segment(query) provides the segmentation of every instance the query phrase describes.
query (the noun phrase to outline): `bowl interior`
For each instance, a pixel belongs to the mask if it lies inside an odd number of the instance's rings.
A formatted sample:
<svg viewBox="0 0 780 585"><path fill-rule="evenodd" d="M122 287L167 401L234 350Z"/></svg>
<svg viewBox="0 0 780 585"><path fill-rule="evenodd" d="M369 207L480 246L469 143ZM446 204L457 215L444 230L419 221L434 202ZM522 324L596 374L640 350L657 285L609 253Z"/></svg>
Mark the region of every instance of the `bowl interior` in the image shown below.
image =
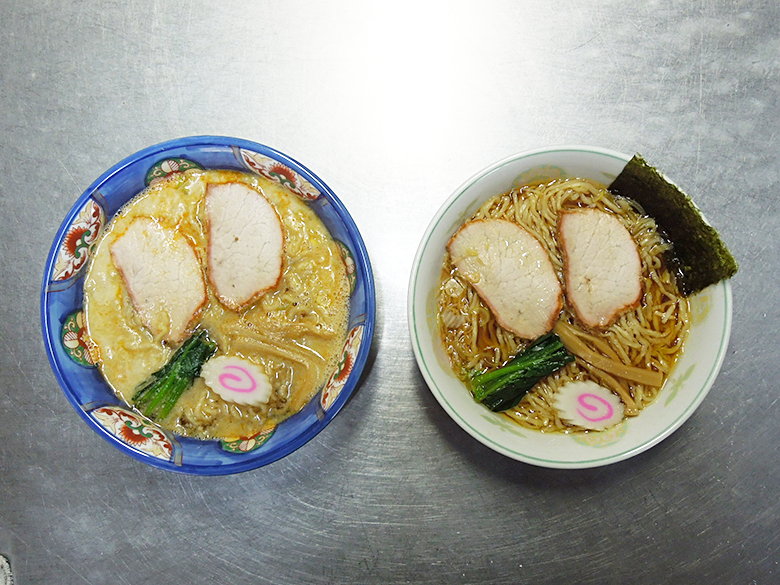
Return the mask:
<svg viewBox="0 0 780 585"><path fill-rule="evenodd" d="M354 390L367 359L374 328L375 300L373 277L367 252L359 232L347 210L331 190L307 168L284 154L263 145L235 138L204 136L175 140L150 147L123 160L100 177L81 195L64 220L55 238L46 264L41 299L43 335L52 368L66 396L78 413L94 430L119 449L137 459L154 466L174 471L206 475L233 473L255 468L272 462L294 451L320 432L340 410ZM339 246L348 271L351 288L348 334L340 365L327 382L303 410L268 431L236 441L202 441L175 436L129 409L113 392L91 360L85 344L82 312L84 275L92 249L105 225L122 206L156 179L194 167L209 169L229 169L255 173L277 182L309 204L324 223Z"/></svg>
<svg viewBox="0 0 780 585"><path fill-rule="evenodd" d="M667 437L689 417L703 400L712 385L724 359L730 333L732 308L730 283L726 281L714 285L691 298L693 318L691 330L682 355L656 401L639 415L603 432L579 434L540 433L525 429L475 403L466 388L451 371L438 336L436 325L436 291L447 242L456 229L489 198L537 179L575 177L587 178L609 185L632 157L610 150L575 146L535 150L512 156L475 175L456 190L437 212L422 238L412 269L408 298L408 318L414 353L425 380L438 401L446 411L463 429L485 445L512 458L544 467L563 468L579 468L600 466L622 460L644 451Z"/></svg>

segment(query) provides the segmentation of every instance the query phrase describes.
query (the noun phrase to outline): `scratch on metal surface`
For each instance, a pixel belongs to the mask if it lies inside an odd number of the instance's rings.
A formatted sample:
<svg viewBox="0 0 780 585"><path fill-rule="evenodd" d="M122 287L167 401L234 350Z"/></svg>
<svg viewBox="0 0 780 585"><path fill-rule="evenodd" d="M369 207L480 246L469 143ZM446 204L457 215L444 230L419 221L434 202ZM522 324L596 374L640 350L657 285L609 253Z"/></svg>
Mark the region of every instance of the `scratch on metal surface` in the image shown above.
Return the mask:
<svg viewBox="0 0 780 585"><path fill-rule="evenodd" d="M364 542L367 544L372 557L376 557L375 551L370 543L370 537L367 529L368 523L365 522L362 517L361 509L359 506L356 510L357 517L360 527L362 534L363 532Z"/></svg>
<svg viewBox="0 0 780 585"><path fill-rule="evenodd" d="M84 575L82 574L75 568L65 559L61 556L55 554L55 557L61 561L76 575L83 581L91 585L96 585Z"/></svg>
<svg viewBox="0 0 780 585"><path fill-rule="evenodd" d="M777 551L780 547L777 543L780 539L780 534L776 533L765 545L766 556L759 561L767 561L773 554L772 550Z"/></svg>
<svg viewBox="0 0 780 585"><path fill-rule="evenodd" d="M602 34L596 34L587 40L569 50L568 52L573 52L578 50L579 49L588 45L598 38L600 38Z"/></svg>
<svg viewBox="0 0 780 585"><path fill-rule="evenodd" d="M78 185L67 167L62 161L61 159L56 159L59 164L63 169L75 187L78 188Z"/></svg>
<svg viewBox="0 0 780 585"><path fill-rule="evenodd" d="M104 498L100 498L100 502L109 510L118 514L119 510L109 504L109 502Z"/></svg>
<svg viewBox="0 0 780 585"><path fill-rule="evenodd" d="M200 496L209 513L209 516L218 523L221 529L227 532L229 530L220 519L218 514L213 511L210 505L208 500L205 496L204 492L202 490L198 492Z"/></svg>
<svg viewBox="0 0 780 585"><path fill-rule="evenodd" d="M9 343L8 341L4 341L3 345L11 356L16 364L17 369L18 369L22 376L26 381L28 385L31 390L36 391L37 389L27 374L24 367L22 367L22 362L17 357L13 347ZM53 407L49 407L52 409L53 413Z"/></svg>
<svg viewBox="0 0 780 585"><path fill-rule="evenodd" d="M221 556L217 554L212 550L195 541L185 537L184 540L197 548L201 554L204 554L220 561L229 567L238 569L241 572L255 579L257 579L264 583L274 583L260 573L256 573L248 570L239 564L232 560Z"/></svg>
<svg viewBox="0 0 780 585"><path fill-rule="evenodd" d="M123 583L130 584L131 583L124 575L126 574L134 577L134 573L132 568L125 559L121 559L121 563L128 569L124 572L118 572L114 575Z"/></svg>
<svg viewBox="0 0 780 585"><path fill-rule="evenodd" d="M660 41L658 35L651 34L642 26L630 18L626 18L627 22L636 28L645 38L653 43L656 47L660 49L665 53L671 53L670 49L664 42Z"/></svg>
<svg viewBox="0 0 780 585"><path fill-rule="evenodd" d="M82 524L81 523L77 521L74 517L72 517L63 511L59 509L59 514L66 519L72 523L72 524L80 526Z"/></svg>
<svg viewBox="0 0 780 585"><path fill-rule="evenodd" d="M704 32L702 31L699 39L700 43L699 66L699 114L703 116L703 106L704 84L704 55L705 51L704 38Z"/></svg>
<svg viewBox="0 0 780 585"><path fill-rule="evenodd" d="M141 547L136 539L132 539L131 542L133 550L137 551L144 563L152 567L151 560L142 547ZM140 503L144 506L146 514L141 514L138 516L145 517L150 517L154 519L155 515L151 508L150 503L148 498L140 498Z"/></svg>

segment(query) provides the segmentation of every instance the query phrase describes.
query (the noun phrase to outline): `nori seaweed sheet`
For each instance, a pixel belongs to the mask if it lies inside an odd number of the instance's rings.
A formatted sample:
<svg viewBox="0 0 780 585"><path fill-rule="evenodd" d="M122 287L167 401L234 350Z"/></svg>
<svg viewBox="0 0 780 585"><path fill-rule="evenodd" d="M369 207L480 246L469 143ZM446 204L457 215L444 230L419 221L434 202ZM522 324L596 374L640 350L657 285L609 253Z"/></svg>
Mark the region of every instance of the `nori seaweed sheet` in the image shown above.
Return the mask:
<svg viewBox="0 0 780 585"><path fill-rule="evenodd" d="M664 259L678 274L678 285L683 295L688 296L722 280L732 277L737 271L738 265L717 231L706 222L692 200L677 187L666 179L637 153L607 189L612 193L636 201L656 222L661 231L672 244L672 251Z"/></svg>

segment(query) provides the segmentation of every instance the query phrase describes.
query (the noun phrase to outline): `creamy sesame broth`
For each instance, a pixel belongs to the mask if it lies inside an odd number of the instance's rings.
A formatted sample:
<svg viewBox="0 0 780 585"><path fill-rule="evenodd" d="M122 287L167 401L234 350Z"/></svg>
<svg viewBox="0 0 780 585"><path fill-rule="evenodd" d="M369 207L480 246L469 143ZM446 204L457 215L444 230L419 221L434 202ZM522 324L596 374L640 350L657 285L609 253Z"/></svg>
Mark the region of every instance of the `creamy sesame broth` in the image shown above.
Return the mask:
<svg viewBox="0 0 780 585"><path fill-rule="evenodd" d="M188 333L205 329L217 346L215 357L226 356L244 359L266 376L272 389L266 403L242 404L223 399L199 376L158 424L180 435L231 440L251 436L299 411L321 387L335 367L344 344L349 310L349 283L340 250L319 218L304 202L275 183L258 176L227 170L189 170L148 187L118 212L97 244L84 286L87 329L100 370L117 395L131 405L138 386L169 361L181 342L165 340L166 324L164 319L152 327L139 315L137 296L133 296L110 250L139 218L150 218L159 226L185 238L196 254L206 287L206 299L187 326ZM281 272L276 284L241 307L228 307L209 279L209 219L206 208L208 185L244 184L268 200L278 216L283 234Z"/></svg>

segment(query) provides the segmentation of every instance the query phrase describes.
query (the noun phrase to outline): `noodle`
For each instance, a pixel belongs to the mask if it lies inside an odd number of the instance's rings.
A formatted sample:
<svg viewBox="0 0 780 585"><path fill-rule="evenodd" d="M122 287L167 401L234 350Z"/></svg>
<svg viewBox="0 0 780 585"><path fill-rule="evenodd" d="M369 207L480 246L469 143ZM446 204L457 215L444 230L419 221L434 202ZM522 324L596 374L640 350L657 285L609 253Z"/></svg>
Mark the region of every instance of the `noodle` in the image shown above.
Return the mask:
<svg viewBox="0 0 780 585"><path fill-rule="evenodd" d="M503 413L510 419L527 428L545 431L574 431L583 429L565 424L552 406L556 389L571 380L591 380L604 386L622 399L626 416L634 416L654 401L680 353L687 333L690 311L689 300L679 294L673 273L664 263L661 255L671 247L659 234L653 219L645 215L635 203L613 195L597 182L583 179L568 179L520 187L487 200L470 219L504 219L517 223L538 239L547 252L560 281L564 282L564 264L557 240L558 223L562 212L579 207L590 207L612 214L622 222L637 244L642 265L643 296L639 305L623 314L612 325L601 331L588 330L579 324L566 299L557 329L562 330L597 363L593 365L579 354L577 360L537 384L516 407ZM446 253L438 294L438 326L447 356L456 375L468 385L471 375L502 366L529 343L499 325L489 309L466 279L460 275Z"/></svg>
<svg viewBox="0 0 780 585"><path fill-rule="evenodd" d="M266 178L234 171L192 169L154 185L135 197L117 214L97 245L85 284L85 308L90 338L100 350L100 370L107 382L123 400L132 406L137 385L165 364L175 349L154 339L137 318L120 275L112 262L109 246L135 217L151 217L172 226L189 239L206 273L208 252L204 197L208 185L240 182L260 192L275 207L284 230L283 270L276 287L265 292L249 306L237 312L224 306L209 286L207 303L199 317L198 327L205 329L219 348L217 354L243 357L265 371L273 390L268 403L249 407L225 401L199 377L177 402L170 414L159 425L182 436L231 439L251 436L296 413L315 395L339 361L345 340L349 310L349 282L339 248L312 208L284 189Z"/></svg>

